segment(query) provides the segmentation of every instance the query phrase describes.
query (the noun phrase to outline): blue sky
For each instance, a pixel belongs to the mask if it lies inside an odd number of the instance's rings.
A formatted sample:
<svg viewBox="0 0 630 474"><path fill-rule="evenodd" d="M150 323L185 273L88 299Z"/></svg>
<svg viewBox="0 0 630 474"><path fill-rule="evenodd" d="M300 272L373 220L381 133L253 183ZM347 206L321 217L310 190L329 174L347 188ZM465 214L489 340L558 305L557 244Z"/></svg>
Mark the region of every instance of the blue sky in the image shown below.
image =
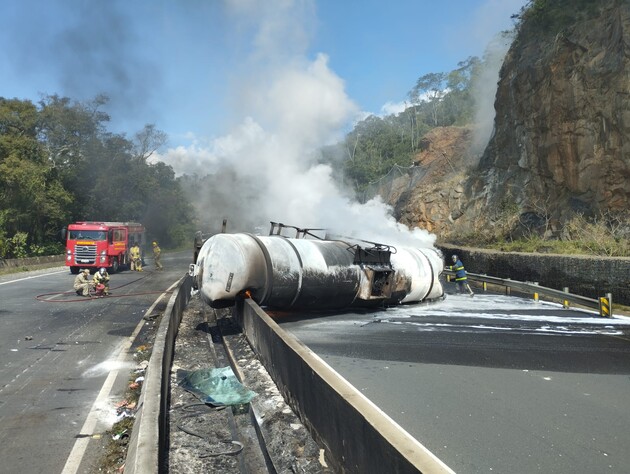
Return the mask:
<svg viewBox="0 0 630 474"><path fill-rule="evenodd" d="M333 168L319 163L316 150L342 138L357 120L369 113L382 114L384 105L401 104L419 77L432 72L449 72L469 56L482 56L488 44L501 31L512 28L511 14L518 13L527 0L454 0L450 1L384 0L0 0L0 97L39 100L41 94L56 94L86 101L101 93L109 95L110 131L132 135L149 122L168 134L170 143L151 158L171 165L177 174L213 175L216 179L212 189L197 190L208 221L219 222L227 215L242 228L258 225L266 227L270 220L305 227L334 229L342 235L358 235L371 241L390 242L389 232L428 244L435 238L421 229L403 229L391 216L391 209L378 199L358 205L350 190L337 188ZM490 90L496 86L496 73L486 81ZM492 98L484 102L493 115Z"/></svg>
<svg viewBox="0 0 630 474"><path fill-rule="evenodd" d="M471 55L481 56L493 35L512 26L510 15L519 11L525 0L462 0L435 2L416 0L322 0L318 1L260 0L165 0L113 1L69 0L63 1L1 0L0 38L4 46L0 51L0 97L38 100L40 93L64 95L75 99L86 99L102 92L111 97L112 129L132 133L148 122L169 133L172 146L184 144L192 137L221 137L239 117L234 84L252 71L252 58L257 31L263 23L272 27L277 15L287 20L282 27L293 30L280 33L274 60L313 59L319 52L327 55L329 68L343 81L346 94L364 112L379 113L386 103L403 101L418 77L429 72L447 72Z"/></svg>

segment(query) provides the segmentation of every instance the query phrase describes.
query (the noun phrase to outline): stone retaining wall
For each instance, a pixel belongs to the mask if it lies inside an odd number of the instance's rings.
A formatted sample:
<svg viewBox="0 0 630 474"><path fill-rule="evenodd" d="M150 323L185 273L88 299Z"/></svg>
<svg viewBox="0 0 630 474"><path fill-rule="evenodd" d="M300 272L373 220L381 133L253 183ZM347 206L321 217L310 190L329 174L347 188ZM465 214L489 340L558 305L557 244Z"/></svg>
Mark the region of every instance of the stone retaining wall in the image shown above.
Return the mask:
<svg viewBox="0 0 630 474"><path fill-rule="evenodd" d="M445 244L438 246L443 253L447 264L450 264L450 256L455 253L460 257L467 271L475 273L528 282L537 282L542 286L560 290L567 286L572 293L591 298L597 298L611 292L615 303L630 305L630 258L598 257L571 255L520 253L516 252L501 252L493 250L485 250L454 246Z"/></svg>

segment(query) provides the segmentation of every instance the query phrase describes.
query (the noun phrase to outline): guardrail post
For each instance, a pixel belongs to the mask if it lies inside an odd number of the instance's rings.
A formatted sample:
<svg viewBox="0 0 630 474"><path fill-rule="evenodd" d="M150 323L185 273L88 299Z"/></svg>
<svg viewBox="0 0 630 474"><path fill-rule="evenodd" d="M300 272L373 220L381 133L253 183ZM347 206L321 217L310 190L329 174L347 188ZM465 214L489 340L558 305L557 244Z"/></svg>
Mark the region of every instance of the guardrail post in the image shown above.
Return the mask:
<svg viewBox="0 0 630 474"><path fill-rule="evenodd" d="M485 282L482 282L482 287L484 292L488 291L487 290L487 282L483 281Z"/></svg>
<svg viewBox="0 0 630 474"><path fill-rule="evenodd" d="M508 296L512 295L511 294L511 288L510 286L506 286L506 293L504 293Z"/></svg>
<svg viewBox="0 0 630 474"><path fill-rule="evenodd" d="M534 296L534 301L537 302L539 301L539 294L536 292L534 292L533 298Z"/></svg>
<svg viewBox="0 0 630 474"><path fill-rule="evenodd" d="M565 308L569 308L569 301L565 299L563 302L563 307ZM568 287L564 287L563 289L564 293L569 293L569 289Z"/></svg>
<svg viewBox="0 0 630 474"><path fill-rule="evenodd" d="M607 292L606 296L599 298L600 308L600 316L608 318L612 316L612 294Z"/></svg>

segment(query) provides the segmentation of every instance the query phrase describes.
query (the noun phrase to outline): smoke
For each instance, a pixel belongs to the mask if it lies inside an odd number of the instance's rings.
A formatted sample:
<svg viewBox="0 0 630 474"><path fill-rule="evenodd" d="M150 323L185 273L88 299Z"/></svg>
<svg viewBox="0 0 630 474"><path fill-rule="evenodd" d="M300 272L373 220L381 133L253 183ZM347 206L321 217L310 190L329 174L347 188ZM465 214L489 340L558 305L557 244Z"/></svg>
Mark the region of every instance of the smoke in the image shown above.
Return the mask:
<svg viewBox="0 0 630 474"><path fill-rule="evenodd" d="M0 17L0 38L8 45L0 53L1 72L16 83L36 84L41 95L59 94L81 101L88 101L99 95L105 95L110 99L104 110L116 117L116 124L125 130L125 122L139 122L138 130L146 123L140 118L156 114L150 107L153 92L159 88L161 81L156 62L144 52L140 54L139 44L144 40L135 24L126 2L119 0L103 2L90 2L82 0L70 0L63 2L41 2L33 0L24 0L3 5L3 13Z"/></svg>
<svg viewBox="0 0 630 474"><path fill-rule="evenodd" d="M226 2L237 32L250 39L254 51L240 69L240 79L233 93L234 109L242 113L241 121L222 137L204 143L200 140L189 147L172 149L155 158L170 164L178 174L196 174L198 178L189 184L198 208L204 211L202 218L212 232L218 231L223 218L228 218L228 231L251 231L257 227L266 229L271 221L304 228L326 228L335 234L388 244L431 246L436 238L420 228L411 230L395 221L391 214L391 208L378 199L362 204L357 203L350 194L338 186L339 178L330 166L321 162L320 147L341 140L344 131L359 114L359 109L346 94L343 80L330 69L327 56L321 53L312 58L306 57L307 29L303 26L313 22L314 8L312 2L279 0L271 2L236 1Z"/></svg>
<svg viewBox="0 0 630 474"><path fill-rule="evenodd" d="M472 145L474 154L479 154L484 151L493 131L495 115L494 103L498 85L499 73L501 67L512 40L512 35L504 34L499 34L495 38L488 46L483 57L484 65L480 75L473 85L473 95L475 98L475 122L476 126Z"/></svg>
<svg viewBox="0 0 630 474"><path fill-rule="evenodd" d="M494 103L497 89L500 69L513 38L513 31L512 27L495 35L499 25L504 25L506 21L512 14L517 13L526 2L522 0L485 0L477 10L472 22L473 26L469 33L470 38L466 38L467 41L474 40L486 45L483 57L484 65L481 75L473 85L473 93L476 105L475 119L476 127L472 148L473 154L481 154L487 145L493 130L495 115Z"/></svg>

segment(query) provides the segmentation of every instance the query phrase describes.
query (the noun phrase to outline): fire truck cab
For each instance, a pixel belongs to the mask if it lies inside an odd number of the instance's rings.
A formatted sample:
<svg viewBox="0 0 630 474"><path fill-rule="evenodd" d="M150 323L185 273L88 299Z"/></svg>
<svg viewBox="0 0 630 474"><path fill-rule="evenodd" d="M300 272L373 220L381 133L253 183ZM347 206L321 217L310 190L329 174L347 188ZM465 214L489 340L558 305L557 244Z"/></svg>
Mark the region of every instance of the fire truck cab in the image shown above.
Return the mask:
<svg viewBox="0 0 630 474"><path fill-rule="evenodd" d="M70 267L71 273L76 274L83 268L94 268L107 267L109 272L114 273L123 268L128 268L130 263L129 250L136 242L143 250L145 243L145 229L140 223L126 222L96 222L87 221L73 223L68 226L66 234L66 254L65 265Z"/></svg>

